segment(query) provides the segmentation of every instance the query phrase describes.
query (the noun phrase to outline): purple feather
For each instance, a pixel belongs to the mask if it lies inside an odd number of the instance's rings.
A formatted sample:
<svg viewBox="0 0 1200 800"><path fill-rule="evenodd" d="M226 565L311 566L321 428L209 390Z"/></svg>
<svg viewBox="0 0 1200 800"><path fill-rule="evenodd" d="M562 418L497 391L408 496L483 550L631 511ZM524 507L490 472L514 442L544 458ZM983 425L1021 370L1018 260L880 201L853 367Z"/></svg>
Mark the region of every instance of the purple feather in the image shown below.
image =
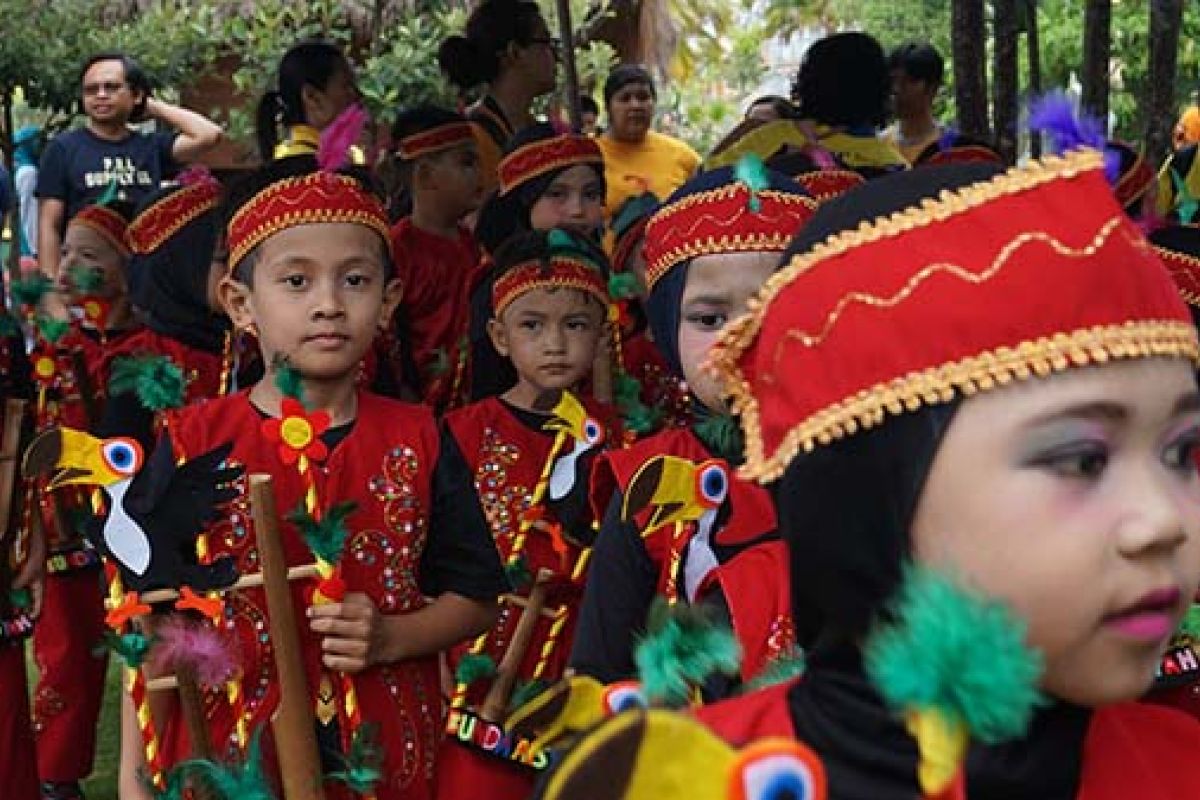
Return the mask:
<svg viewBox="0 0 1200 800"><path fill-rule="evenodd" d="M327 127L321 132L317 158L321 170L333 171L342 167L347 161L351 146L358 142L368 119L367 111L358 103L349 106Z"/></svg>
<svg viewBox="0 0 1200 800"><path fill-rule="evenodd" d="M191 622L181 617L176 616L167 619L155 628L156 645L152 651L151 661L156 670L176 672L184 668L191 668L201 686L207 688L219 687L234 677L237 671L236 660L228 639L209 625Z"/></svg>
<svg viewBox="0 0 1200 800"><path fill-rule="evenodd" d="M945 152L954 148L959 137L959 133L957 129L952 126L947 126L940 137L938 143L938 152Z"/></svg>
<svg viewBox="0 0 1200 800"><path fill-rule="evenodd" d="M206 166L197 164L189 167L179 174L176 179L181 186L189 186L204 183L216 183L217 179Z"/></svg>
<svg viewBox="0 0 1200 800"><path fill-rule="evenodd" d="M1045 133L1050 137L1052 150L1059 155L1076 148L1087 146L1101 151L1105 148L1106 141L1102 124L1094 118L1077 112L1074 105L1066 93L1061 91L1053 91L1031 101L1028 126L1033 130Z"/></svg>

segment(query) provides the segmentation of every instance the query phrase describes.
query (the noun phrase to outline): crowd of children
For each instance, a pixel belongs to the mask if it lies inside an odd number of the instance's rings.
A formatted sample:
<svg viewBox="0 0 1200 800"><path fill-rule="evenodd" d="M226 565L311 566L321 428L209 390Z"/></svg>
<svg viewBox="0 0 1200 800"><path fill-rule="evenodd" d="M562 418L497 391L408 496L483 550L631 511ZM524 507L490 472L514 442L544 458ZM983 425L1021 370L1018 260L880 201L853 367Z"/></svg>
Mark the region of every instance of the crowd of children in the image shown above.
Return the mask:
<svg viewBox="0 0 1200 800"><path fill-rule="evenodd" d="M1067 111L1039 126L1057 138L1058 154L1009 171L986 144L949 134L924 147L913 165L875 135L880 87L867 80L862 103L837 103L822 75L887 71L881 49L865 34L836 35L814 45L798 79L802 119L747 119L696 174L606 208L613 174L596 139L533 120L530 103L553 87L554 43L534 2L485 0L439 58L454 83L488 89L466 114L428 105L400 110L390 124L391 151L375 153L348 59L332 44L304 41L287 52L256 116L263 166L227 184L192 169L133 208L104 196L68 221L56 280L29 269L13 282L1 353L7 398L25 398L32 436L0 539L0 787L13 800L72 800L90 771L108 660L122 672L120 798L356 797L401 800L487 798L1159 798L1189 796L1200 739L1200 630L1190 606L1200 583L1200 478L1197 474L1200 259L1184 150L1167 165L1169 198L1134 148L1088 139ZM27 688L22 645L28 637L38 678ZM646 82L627 69L614 92Z"/></svg>

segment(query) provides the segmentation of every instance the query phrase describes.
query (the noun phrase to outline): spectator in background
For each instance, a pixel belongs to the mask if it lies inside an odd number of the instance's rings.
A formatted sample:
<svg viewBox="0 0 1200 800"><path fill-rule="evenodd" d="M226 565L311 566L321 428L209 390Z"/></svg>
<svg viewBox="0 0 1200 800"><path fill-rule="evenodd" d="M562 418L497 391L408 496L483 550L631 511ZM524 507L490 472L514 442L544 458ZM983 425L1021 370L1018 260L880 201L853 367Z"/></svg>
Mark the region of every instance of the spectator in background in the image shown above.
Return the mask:
<svg viewBox="0 0 1200 800"><path fill-rule="evenodd" d="M18 240L21 256L37 257L38 237L38 201L36 194L38 171L37 165L41 149L41 127L30 125L18 129L14 137L13 175L18 206Z"/></svg>
<svg viewBox="0 0 1200 800"><path fill-rule="evenodd" d="M199 114L152 97L149 80L135 60L121 53L112 52L93 56L84 64L80 77L82 109L87 118L86 126L57 136L47 146L40 165L36 195L40 199L38 249L40 268L53 279L58 276L60 247L65 226L80 208L99 199L115 183L118 198L134 205L159 188L163 179L182 163L191 162L216 145L222 137L221 127ZM132 131L128 125L154 119L175 130L146 134Z"/></svg>
<svg viewBox="0 0 1200 800"><path fill-rule="evenodd" d="M607 190L606 209L610 212L621 207L627 198L648 191L663 200L693 175L700 165L700 156L684 141L653 131L656 106L656 90L652 76L643 66L622 64L611 72L604 86L604 98L609 128L596 139L604 156Z"/></svg>
<svg viewBox="0 0 1200 800"><path fill-rule="evenodd" d="M796 114L795 108L787 98L775 95L763 95L752 101L746 111L744 119L768 122L795 118Z"/></svg>
<svg viewBox="0 0 1200 800"><path fill-rule="evenodd" d="M585 135L592 136L596 136L600 131L598 123L600 110L599 106L593 97L584 93L579 99L581 115L581 132Z"/></svg>
<svg viewBox="0 0 1200 800"><path fill-rule="evenodd" d="M320 39L307 39L299 42L289 48L280 60L274 87L263 94L256 109L256 135L261 159L265 162L295 156L315 156L319 147L321 133L360 98L352 65L337 45Z"/></svg>
<svg viewBox="0 0 1200 800"><path fill-rule="evenodd" d="M930 145L938 141L944 129L933 117L933 103L942 84L944 71L943 59L936 49L926 43L907 43L894 50L888 58L892 84L892 95L896 120L884 133L885 138L896 147L910 164Z"/></svg>

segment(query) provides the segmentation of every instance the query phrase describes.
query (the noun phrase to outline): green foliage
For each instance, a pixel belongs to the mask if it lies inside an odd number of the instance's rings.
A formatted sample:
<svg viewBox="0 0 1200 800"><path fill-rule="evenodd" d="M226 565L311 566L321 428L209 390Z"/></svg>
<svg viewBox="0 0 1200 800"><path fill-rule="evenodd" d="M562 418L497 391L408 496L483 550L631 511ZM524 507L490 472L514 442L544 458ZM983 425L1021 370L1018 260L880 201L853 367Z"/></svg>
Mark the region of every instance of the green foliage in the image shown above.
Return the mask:
<svg viewBox="0 0 1200 800"><path fill-rule="evenodd" d="M1021 736L1029 725L1034 709L1044 701L1037 688L1043 666L1041 656L1025 644L1025 625L1004 604L972 594L951 579L928 568L909 566L893 608L895 622L881 626L871 633L864 650L864 663L868 676L890 706L898 710L936 710L952 720L962 721L979 741L992 744Z"/></svg>
<svg viewBox="0 0 1200 800"><path fill-rule="evenodd" d="M440 43L448 36L461 30L465 25L466 13L459 9L443 9L421 14L413 14L396 21L381 39L382 49L365 60L358 69L359 85L365 103L375 120L390 122L400 109L427 103L453 108L456 102L455 94L440 71L436 56Z"/></svg>

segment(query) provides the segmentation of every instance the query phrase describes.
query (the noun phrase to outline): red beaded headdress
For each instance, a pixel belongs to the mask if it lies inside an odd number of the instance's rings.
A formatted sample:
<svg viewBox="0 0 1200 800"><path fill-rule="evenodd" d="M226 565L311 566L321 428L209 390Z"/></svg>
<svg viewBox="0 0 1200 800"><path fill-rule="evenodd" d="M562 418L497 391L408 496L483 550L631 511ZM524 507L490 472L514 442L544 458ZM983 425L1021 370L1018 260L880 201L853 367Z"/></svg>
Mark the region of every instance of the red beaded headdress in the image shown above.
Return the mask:
<svg viewBox="0 0 1200 800"><path fill-rule="evenodd" d="M414 160L420 157L443 151L462 144L474 141L473 129L470 123L463 121L456 121L440 125L405 137L399 141L399 156L405 160Z"/></svg>
<svg viewBox="0 0 1200 800"><path fill-rule="evenodd" d="M166 195L146 208L128 225L127 237L132 253L142 255L152 252L194 220L217 207L220 195L220 184L214 179L210 178L184 186L178 190Z"/></svg>
<svg viewBox="0 0 1200 800"><path fill-rule="evenodd" d="M90 228L99 234L122 254L127 256L131 253L127 238L128 222L121 214L104 205L89 205L82 208L70 221L70 225L80 224Z"/></svg>
<svg viewBox="0 0 1200 800"><path fill-rule="evenodd" d="M574 134L563 134L524 145L502 159L498 167L500 194L505 195L521 184L554 170L577 165L591 165L603 172L603 157L598 145L591 137Z"/></svg>
<svg viewBox="0 0 1200 800"><path fill-rule="evenodd" d="M359 224L373 230L390 243L388 218L378 198L352 177L328 171L319 171L278 181L267 186L237 211L228 224L229 265L232 269L255 247L272 235L288 228L304 224L345 222Z"/></svg>
<svg viewBox="0 0 1200 800"><path fill-rule="evenodd" d="M680 189L652 216L646 227L644 251L647 289L651 289L674 266L699 256L745 252L784 252L794 236L810 218L816 205L813 199L799 190L788 192L773 188L752 189L736 177L733 168L723 168L701 175Z"/></svg>
<svg viewBox="0 0 1200 800"><path fill-rule="evenodd" d="M564 254L559 254L543 260L539 259L519 264L506 270L496 281L493 288L493 312L498 319L505 309L521 295L538 288L567 288L580 290L594 297L603 305L607 306L609 299L606 282L598 267L584 259Z"/></svg>
<svg viewBox="0 0 1200 800"><path fill-rule="evenodd" d="M712 352L711 366L722 376L746 434L747 461L743 475L764 481L779 477L795 455L882 422L886 416L1036 376L1113 359L1152 356L1200 358L1196 329L1155 251L1114 200L1105 180L1101 153L1079 150L1022 167L832 236L795 258L769 280L747 315L729 326Z"/></svg>

